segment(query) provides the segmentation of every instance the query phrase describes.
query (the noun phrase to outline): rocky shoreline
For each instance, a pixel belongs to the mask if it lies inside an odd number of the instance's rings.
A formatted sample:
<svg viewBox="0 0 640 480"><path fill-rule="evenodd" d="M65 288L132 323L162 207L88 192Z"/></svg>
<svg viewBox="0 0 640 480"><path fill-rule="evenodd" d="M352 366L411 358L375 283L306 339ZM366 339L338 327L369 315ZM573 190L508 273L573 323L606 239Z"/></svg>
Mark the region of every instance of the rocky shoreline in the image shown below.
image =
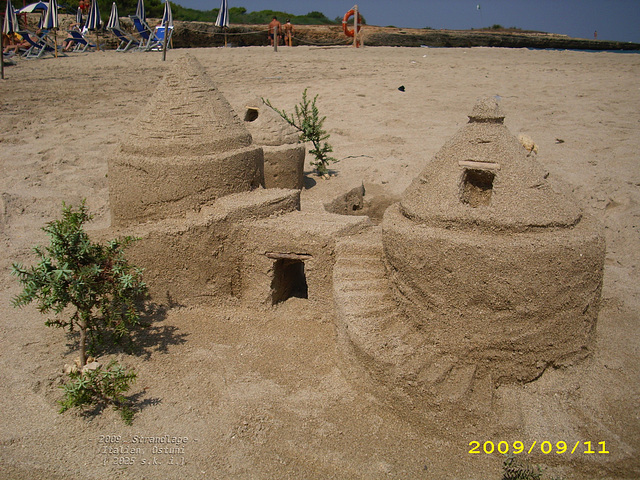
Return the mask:
<svg viewBox="0 0 640 480"><path fill-rule="evenodd" d="M366 26L364 30L364 43L369 46L426 47L491 47L557 49L602 50L622 50L627 51L640 50L640 44L636 43L589 39L574 38L563 35L537 32L503 31L406 29L393 27ZM212 47L225 45L225 36L224 31L210 23L202 22L175 22L175 30L173 38L175 48ZM320 26L296 26L295 44L300 45L333 46L351 44L353 39L344 36L341 26L324 25ZM226 30L226 42L233 46L251 46L268 45L265 25L234 25Z"/></svg>

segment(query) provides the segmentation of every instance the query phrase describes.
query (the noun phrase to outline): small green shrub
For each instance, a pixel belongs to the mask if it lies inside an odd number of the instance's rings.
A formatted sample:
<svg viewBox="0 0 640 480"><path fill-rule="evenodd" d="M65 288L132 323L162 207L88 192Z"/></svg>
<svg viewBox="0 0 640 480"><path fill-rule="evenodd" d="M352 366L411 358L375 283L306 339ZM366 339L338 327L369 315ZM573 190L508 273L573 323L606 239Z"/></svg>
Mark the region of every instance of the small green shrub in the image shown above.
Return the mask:
<svg viewBox="0 0 640 480"><path fill-rule="evenodd" d="M287 114L284 110L280 110L274 107L268 99L262 98L263 103L272 109L277 113L288 123L301 132L300 135L300 140L304 142L310 141L314 147L309 151L315 157L315 161L310 162L315 169L318 175L324 175L328 173L328 166L330 162L334 163L338 160L328 155L334 150L326 141L330 136L322 127L326 117L321 117L316 106L317 94L311 102L307 97L307 88L303 93L301 103L295 106L295 116Z"/></svg>
<svg viewBox="0 0 640 480"><path fill-rule="evenodd" d="M94 370L79 371L69 373L70 381L60 387L64 390L64 398L59 402L61 406L59 413L63 413L73 407L81 408L88 405L103 406L111 406L120 413L122 419L127 425L131 425L135 413L128 400L123 394L127 392L136 379L136 374L131 370L127 371L115 361L111 361L105 368L99 366Z"/></svg>
<svg viewBox="0 0 640 480"><path fill-rule="evenodd" d="M94 355L108 333L116 342L127 337L133 329L141 324L136 300L146 293L146 285L142 280L142 270L129 264L124 255L124 248L136 239L129 237L113 240L106 245L93 243L82 226L92 218L83 201L78 210L63 204L62 219L50 222L42 229L48 234L51 244L47 247L35 247L34 251L39 259L39 263L28 268L14 262L12 272L24 287L23 291L11 300L15 307L21 307L35 301L42 314L54 313L54 317L47 320L45 325L80 330L80 366L85 366L87 350ZM62 316L68 307L72 307L71 317Z"/></svg>

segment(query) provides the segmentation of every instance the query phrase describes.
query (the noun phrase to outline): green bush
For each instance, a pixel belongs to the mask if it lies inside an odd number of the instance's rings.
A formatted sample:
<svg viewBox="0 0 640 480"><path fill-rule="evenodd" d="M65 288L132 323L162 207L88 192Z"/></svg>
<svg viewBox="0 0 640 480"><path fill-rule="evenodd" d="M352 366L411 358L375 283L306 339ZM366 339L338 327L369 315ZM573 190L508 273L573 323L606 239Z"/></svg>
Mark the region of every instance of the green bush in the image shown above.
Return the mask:
<svg viewBox="0 0 640 480"><path fill-rule="evenodd" d="M59 402L61 406L60 414L74 407L81 408L87 405L105 406L110 405L120 413L122 419L127 425L131 425L135 413L128 400L123 394L127 392L136 379L136 374L132 371L127 371L115 361L111 361L106 368L99 366L94 370L79 371L69 373L70 381L61 387L64 391L64 399Z"/></svg>
<svg viewBox="0 0 640 480"><path fill-rule="evenodd" d="M311 102L307 97L307 88L303 93L301 103L295 106L295 115L288 115L284 110L280 110L274 107L268 99L262 98L262 101L276 112L286 121L300 132L300 140L304 142L310 141L314 146L309 152L315 156L315 161L310 162L315 168L318 175L324 175L328 173L328 166L330 162L334 163L338 160L328 155L334 149L326 141L330 136L322 127L326 117L320 117L319 112L316 106L317 94Z"/></svg>
<svg viewBox="0 0 640 480"><path fill-rule="evenodd" d="M142 270L129 264L124 255L124 250L135 238L129 237L113 240L104 245L92 242L82 226L92 218L83 201L78 210L63 204L62 219L50 222L42 229L49 235L50 243L47 247L35 246L34 251L40 260L36 265L27 268L17 262L12 265L12 272L23 286L23 291L12 299L14 307L21 307L35 301L40 312L44 314L53 313L53 317L46 320L45 325L80 330L80 367L85 365L87 352L95 354L107 335L116 342L129 336L133 329L141 325L139 312L136 303L146 292L147 288L142 279ZM63 315L70 306L70 316Z"/></svg>

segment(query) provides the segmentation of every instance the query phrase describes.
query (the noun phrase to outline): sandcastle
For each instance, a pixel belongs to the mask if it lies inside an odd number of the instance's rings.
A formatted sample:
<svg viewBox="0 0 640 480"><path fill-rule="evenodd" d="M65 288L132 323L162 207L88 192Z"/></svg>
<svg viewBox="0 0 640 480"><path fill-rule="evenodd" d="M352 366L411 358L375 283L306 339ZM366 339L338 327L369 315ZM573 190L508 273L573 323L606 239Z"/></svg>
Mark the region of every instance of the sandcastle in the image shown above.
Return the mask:
<svg viewBox="0 0 640 480"><path fill-rule="evenodd" d="M371 375L390 387L401 389L411 396L437 402L475 398L479 403L490 401L491 390L499 384L534 381L547 367L568 364L587 355L592 342L601 291L605 248L601 225L580 209L569 196L550 184L547 173L503 125L504 117L495 99L484 99L473 108L468 124L449 140L405 192L401 201L386 210L381 232L362 238L339 242L335 278L339 308L339 328L347 345ZM358 285L368 281L367 292Z"/></svg>
<svg viewBox="0 0 640 480"><path fill-rule="evenodd" d="M198 62L186 55L174 63L137 119L132 129L109 162L109 181L112 227L116 234L137 236L139 240L129 250L132 261L143 267L151 295L157 299L181 303L217 303L233 296L256 305L270 306L293 296L301 296L327 303L331 302L331 247L340 236L358 231L368 224L367 218L345 217L328 213L300 213L300 187L302 171L300 148L304 159L304 147L296 142L284 143L296 151L296 171L280 177L290 188L265 188L263 147L253 143L252 136Z"/></svg>
<svg viewBox="0 0 640 480"><path fill-rule="evenodd" d="M141 238L131 249L132 260L146 269L146 278L154 297L180 302L215 302L234 297L250 305L269 307L292 297L304 297L324 307L334 306L337 330L346 358L387 391L432 405L462 401L478 406L490 404L493 388L502 384L535 380L548 367L564 365L588 355L599 307L605 247L600 225L548 179L548 174L503 125L504 117L495 99L484 99L473 108L468 124L447 142L405 193L401 201L388 208L380 226L373 226L367 217L300 211L300 156L293 154L271 170L273 183L266 182L263 147L255 145L248 130L194 59L185 56L170 69L126 140L109 163L112 229ZM280 126L263 130L260 143L297 151L301 146ZM293 188L263 188L281 182ZM266 114L264 124L275 125Z"/></svg>

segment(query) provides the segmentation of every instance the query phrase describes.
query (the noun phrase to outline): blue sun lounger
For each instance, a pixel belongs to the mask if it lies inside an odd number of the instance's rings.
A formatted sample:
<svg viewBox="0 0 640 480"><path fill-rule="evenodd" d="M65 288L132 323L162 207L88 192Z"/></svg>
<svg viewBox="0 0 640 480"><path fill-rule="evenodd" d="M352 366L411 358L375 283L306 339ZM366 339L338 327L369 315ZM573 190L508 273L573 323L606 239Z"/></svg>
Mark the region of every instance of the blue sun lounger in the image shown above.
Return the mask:
<svg viewBox="0 0 640 480"><path fill-rule="evenodd" d="M129 17L132 21L137 32L140 36L140 40L139 44L138 49L146 51L152 48L157 44L159 40L154 32L145 21L134 15Z"/></svg>
<svg viewBox="0 0 640 480"><path fill-rule="evenodd" d="M30 44L30 48L22 55L26 58L39 58L46 52L52 53L55 51L54 46L51 45L47 38L49 32L44 31L39 35L35 33L27 31L19 31L18 33Z"/></svg>
<svg viewBox="0 0 640 480"><path fill-rule="evenodd" d="M124 32L116 28L110 28L111 33L121 42L116 50L117 51L122 52L126 51L130 49L138 48L140 46L140 42L131 36Z"/></svg>
<svg viewBox="0 0 640 480"><path fill-rule="evenodd" d="M76 42L72 52L85 52L89 48L95 48L96 46L95 44L91 44L84 36L82 33L75 30L68 30L69 37L64 41L71 41Z"/></svg>

